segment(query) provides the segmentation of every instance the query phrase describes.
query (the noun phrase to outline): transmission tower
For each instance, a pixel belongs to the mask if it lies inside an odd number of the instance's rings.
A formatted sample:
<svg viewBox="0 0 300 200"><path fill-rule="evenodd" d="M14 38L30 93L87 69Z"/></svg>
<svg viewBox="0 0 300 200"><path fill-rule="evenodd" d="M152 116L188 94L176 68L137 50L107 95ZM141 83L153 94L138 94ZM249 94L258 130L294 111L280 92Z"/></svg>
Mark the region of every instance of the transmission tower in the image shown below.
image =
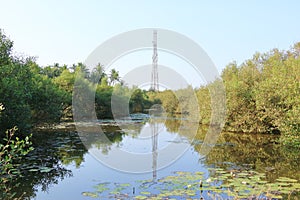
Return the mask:
<svg viewBox="0 0 300 200"><path fill-rule="evenodd" d="M156 91L160 90L159 89L158 78L158 62L157 45L157 30L154 30L153 33L153 48L152 65L152 69L151 86L151 90Z"/></svg>
<svg viewBox="0 0 300 200"><path fill-rule="evenodd" d="M158 76L158 63L157 44L157 30L154 30L153 33L153 48L152 65L152 69L151 86L151 90L155 91L159 91ZM153 120L152 122L150 121L151 132L152 136L152 157L153 164L152 162L153 176L153 181L155 181L157 177L157 161L158 153L157 149L158 141L158 123ZM154 113L156 112L156 108L154 108Z"/></svg>

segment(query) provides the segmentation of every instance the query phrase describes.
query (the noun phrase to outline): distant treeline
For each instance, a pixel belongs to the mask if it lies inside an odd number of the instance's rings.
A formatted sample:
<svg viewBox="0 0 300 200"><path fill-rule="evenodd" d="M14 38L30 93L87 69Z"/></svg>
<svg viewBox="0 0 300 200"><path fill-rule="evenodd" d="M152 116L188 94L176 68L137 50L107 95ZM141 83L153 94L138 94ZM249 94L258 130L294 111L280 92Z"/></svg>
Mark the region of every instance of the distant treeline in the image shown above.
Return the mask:
<svg viewBox="0 0 300 200"><path fill-rule="evenodd" d="M111 103L112 93L116 96L121 105L129 103L129 112L142 112L150 108L154 104L162 104L166 112L170 114L178 114L195 115L191 111L198 112L200 124L210 124L212 108L211 97L212 88L217 86L217 82L194 88L190 87L176 91L168 90L156 92L127 87L122 81L117 71L113 69L106 73L102 65L96 66L93 71L89 71L85 65L81 63L70 66L55 64L50 66L42 67L36 63L34 58L23 58L13 55L13 43L0 29L0 103L4 104L5 109L0 116L0 126L2 131L15 125L21 130L27 130L34 125L44 123L51 123L72 119L72 95L75 79L80 81L88 90L95 91L95 110L98 118L113 118ZM300 146L300 43L296 43L289 51L280 51L276 49L264 54L257 53L251 58L239 66L234 62L225 67L221 75L226 93L226 117L225 130L237 132L268 133L279 133L283 136L282 142L288 145ZM124 112L124 107L120 107L120 113Z"/></svg>
<svg viewBox="0 0 300 200"><path fill-rule="evenodd" d="M25 131L38 124L59 122L62 120L72 120L72 95L75 79L82 80L87 89L94 90L96 84L95 101L95 108L98 118L112 118L111 105L111 96L113 92L122 91L123 100L129 100L130 112L142 112L145 108L150 107L151 103L147 100L146 91L136 88L129 88L123 85L118 72L114 68L107 73L104 71L104 67L100 65L96 66L93 71L89 71L85 65L81 63L70 66L55 64L50 66L42 67L36 63L34 58L29 57L25 58L15 56L13 52L13 43L0 29L0 101L5 107L0 116L0 125L2 134L6 129L11 128L16 125L21 131ZM95 84L96 78L98 82Z"/></svg>

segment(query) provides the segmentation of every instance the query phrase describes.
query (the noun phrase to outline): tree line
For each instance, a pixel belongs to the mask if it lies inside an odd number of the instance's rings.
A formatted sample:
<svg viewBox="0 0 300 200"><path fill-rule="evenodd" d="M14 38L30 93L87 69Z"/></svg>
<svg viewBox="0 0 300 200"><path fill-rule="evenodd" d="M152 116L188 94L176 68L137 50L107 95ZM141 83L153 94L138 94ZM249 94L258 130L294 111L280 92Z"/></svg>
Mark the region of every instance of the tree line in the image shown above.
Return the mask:
<svg viewBox="0 0 300 200"><path fill-rule="evenodd" d="M222 80L225 87L226 99L226 122L223 130L242 133L268 133L281 134L281 142L287 146L300 148L300 43L296 43L288 51L274 49L266 53L255 53L252 58L239 65L234 62L227 65L221 73ZM209 124L211 120L212 105L211 92L219 80L197 88L193 90L197 97L200 116L199 120L201 124ZM154 95L161 101L167 111L175 113L187 106L191 106L186 99L181 98L178 94L169 90L158 93ZM187 98L189 88L180 92L185 94L181 95Z"/></svg>
<svg viewBox="0 0 300 200"><path fill-rule="evenodd" d="M129 103L129 112L143 112L154 104L162 104L166 112L173 115L180 114L190 115L195 114L199 115L199 123L208 125L211 121L212 105L211 93L218 83L214 82L194 88L190 87L176 91L168 90L158 92L142 90L136 87L128 88L122 81L117 71L113 68L110 72L106 72L101 64L95 67L93 71L89 71L83 63L79 63L69 66L56 64L44 67L39 66L32 57L23 58L15 55L13 51L13 43L0 29L0 103L4 104L5 109L0 116L0 126L2 130L16 126L21 130L26 130L37 124L58 122L62 120L72 119L72 95L75 79L79 79L87 90L95 90L95 110L98 118L113 118L111 103L112 94L116 94L118 103ZM255 53L252 58L239 65L234 62L226 66L221 74L226 94L226 117L225 130L236 132L267 133L276 133L282 135L282 143L293 146L300 146L300 61L300 43L297 43L287 51L274 49L266 53ZM195 113L197 106L200 113Z"/></svg>
<svg viewBox="0 0 300 200"><path fill-rule="evenodd" d="M137 112L141 112L150 103L147 99L146 95L146 91L136 88L131 89L123 84L118 72L113 68L107 73L102 65L98 64L91 72L83 63L78 63L71 66L56 64L44 67L38 65L33 57L27 57L25 58L15 55L13 51L13 42L4 33L0 28L0 102L5 107L0 116L0 125L2 134L7 129L17 126L21 132L29 130L34 126L39 124L60 122L62 120L72 120L72 94L75 78L84 81L82 82L89 90L93 90L96 84L95 103L95 107L98 118L112 118L111 107L111 97L114 90L121 91L122 95L129 98L130 111Z"/></svg>

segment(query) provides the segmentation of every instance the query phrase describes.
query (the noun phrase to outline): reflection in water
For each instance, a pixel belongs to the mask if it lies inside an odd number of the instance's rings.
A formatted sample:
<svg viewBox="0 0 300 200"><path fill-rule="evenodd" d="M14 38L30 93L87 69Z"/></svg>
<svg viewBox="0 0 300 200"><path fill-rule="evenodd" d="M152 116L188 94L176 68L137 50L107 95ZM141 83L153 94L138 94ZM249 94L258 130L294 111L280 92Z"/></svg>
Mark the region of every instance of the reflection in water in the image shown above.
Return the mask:
<svg viewBox="0 0 300 200"><path fill-rule="evenodd" d="M153 165L152 163L153 175L153 181L155 181L157 177L157 159L158 153L157 149L158 141L158 124L156 123L150 123L151 130L152 146L152 152L153 158L152 156Z"/></svg>
<svg viewBox="0 0 300 200"><path fill-rule="evenodd" d="M32 199L38 194L37 199L46 199L48 190L49 195L56 194L55 199L68 199L71 190L78 191L77 197L74 193L71 199L83 199L81 192L94 190L95 184L108 181L112 183L104 185L112 191L116 186L115 181L130 182L130 191L134 186L136 195L140 194L143 190L138 187L136 182L140 175L122 173L106 167L94 161L87 152L97 151L103 159L113 158L117 164L126 165L130 170L134 167L139 170L145 167L150 174L150 181L143 183L139 182L139 185L147 186L148 182L159 184L162 179L171 175L171 170L191 171L189 172L202 171L204 180L214 175L207 168L221 168L228 171L254 170L258 172L266 174L266 179L271 182L283 176L300 180L300 157L299 152L292 152L276 144L277 136L270 135L222 133L218 139L217 144L204 159L197 161L201 156L201 148L208 128L203 126L197 130L197 125L186 120L172 119L156 119L156 121L144 121L132 123L123 123L119 126L112 124L96 124L105 132L101 135L95 132L93 127L89 127L89 133L80 138L74 131L56 132L42 132L34 135L35 151L24 160L22 178L17 179L10 183L17 195L23 199ZM130 159L141 159L137 156L146 156L146 159L138 162L132 162L126 157L120 157L119 151L127 153L138 152ZM73 189L74 185L68 183L68 179L72 179L75 185L77 179L77 189ZM173 165L169 165L171 160L175 160L179 155L180 159ZM182 157L178 149L182 151L188 148ZM57 184L61 187L48 187ZM141 176L147 179L147 174ZM172 168L175 164L179 168ZM161 169L163 165L169 167ZM119 189L126 186L119 185ZM193 134L196 129L197 134Z"/></svg>
<svg viewBox="0 0 300 200"><path fill-rule="evenodd" d="M222 132L224 133L221 133L215 146L204 159L199 161L209 167L219 167L231 169L239 169L250 168L266 174L268 181L273 181L282 176L293 178L300 180L300 156L299 151L293 151L284 148L276 142L279 138L279 135L259 134L243 134ZM194 137L187 131L177 128L179 126L180 120L167 120L165 124L169 131L177 131L178 134L186 138L193 148L196 153L201 154L201 150L204 139L209 128L205 126L200 126L196 136ZM186 126L190 126L188 121L180 121Z"/></svg>
<svg viewBox="0 0 300 200"><path fill-rule="evenodd" d="M98 132L97 124L84 127L83 123L80 129L79 135L90 153L103 164L114 169L125 172L136 173L154 172L154 180L156 175L155 171L167 166L175 161L189 148L189 144L183 141L185 139L177 134L168 132L163 122L165 121L151 119L150 121L146 122L118 122L118 127L122 129L116 134L121 134L122 140L119 142L112 142L105 137L109 133ZM188 127L181 127L187 131L191 132ZM132 129L133 123L135 128Z"/></svg>
<svg viewBox="0 0 300 200"><path fill-rule="evenodd" d="M31 199L35 197L38 189L44 192L48 191L50 186L56 184L64 179L72 176L72 171L67 169L66 167L70 162L74 162L79 165L83 160L83 156L86 151L81 142L76 134L66 133L59 134L59 133L40 132L38 133L34 133L33 143L35 149L24 158L20 167L21 171L21 175L7 183L7 187L11 188L10 192L14 196L7 196L4 191L0 191L0 199ZM45 137L46 133L48 137ZM1 196L5 194L5 197Z"/></svg>

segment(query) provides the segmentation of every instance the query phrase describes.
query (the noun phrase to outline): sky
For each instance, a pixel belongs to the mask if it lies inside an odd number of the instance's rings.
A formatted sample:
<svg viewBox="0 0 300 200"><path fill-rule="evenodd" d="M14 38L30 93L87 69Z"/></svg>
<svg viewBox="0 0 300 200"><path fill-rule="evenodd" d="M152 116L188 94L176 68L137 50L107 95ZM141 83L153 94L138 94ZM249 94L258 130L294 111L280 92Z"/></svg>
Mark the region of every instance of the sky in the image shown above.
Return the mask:
<svg viewBox="0 0 300 200"><path fill-rule="evenodd" d="M175 31L188 37L200 45L212 60L220 72L228 63L235 61L239 64L252 57L255 52L266 52L274 48L287 49L300 40L300 1L294 0L281 1L277 0L268 0L262 1L256 0L242 1L238 0L216 1L188 0L184 1L174 0L126 0L89 0L85 1L81 0L31 0L23 1L12 0L8 1L0 0L0 27L10 39L14 41L14 50L22 55L37 57L37 63L44 66L57 63L70 65L79 62L83 62L96 47L113 36L124 32L142 28L161 28Z"/></svg>

